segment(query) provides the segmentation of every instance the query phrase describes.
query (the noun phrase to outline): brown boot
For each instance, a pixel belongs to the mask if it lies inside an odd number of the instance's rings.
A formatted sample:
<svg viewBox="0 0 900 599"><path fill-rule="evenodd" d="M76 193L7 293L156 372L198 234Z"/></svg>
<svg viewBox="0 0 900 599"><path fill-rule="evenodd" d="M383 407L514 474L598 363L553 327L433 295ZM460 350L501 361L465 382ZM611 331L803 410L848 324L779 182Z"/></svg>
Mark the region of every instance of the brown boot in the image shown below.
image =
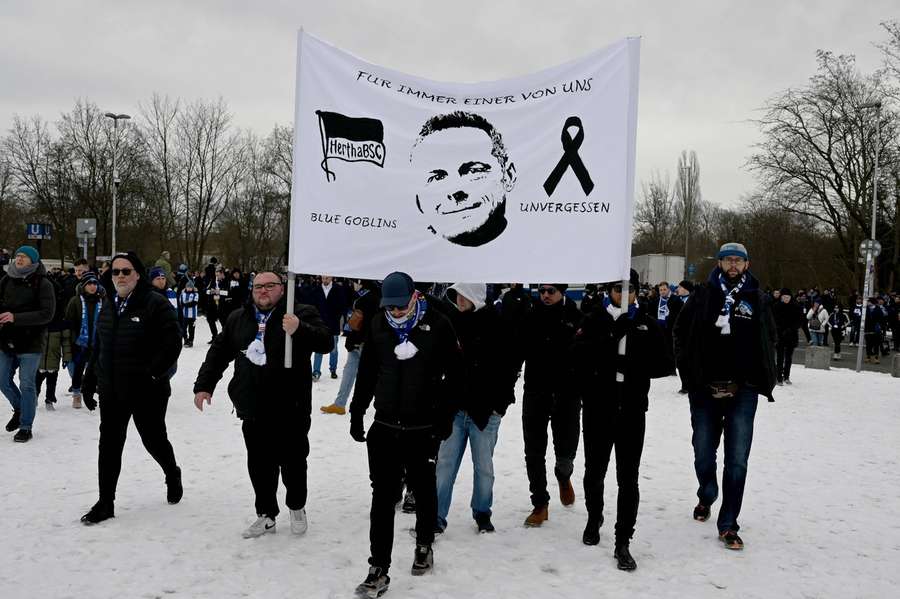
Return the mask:
<svg viewBox="0 0 900 599"><path fill-rule="evenodd" d="M563 481L559 481L560 493L560 500L563 506L570 506L574 504L575 500L575 492L570 479Z"/></svg>
<svg viewBox="0 0 900 599"><path fill-rule="evenodd" d="M525 527L540 527L543 523L549 519L548 509L548 505L542 505L534 508L530 515L526 519L524 523Z"/></svg>
<svg viewBox="0 0 900 599"><path fill-rule="evenodd" d="M78 409L82 408L82 398L80 394L74 394L72 400L72 407L76 409Z"/></svg>

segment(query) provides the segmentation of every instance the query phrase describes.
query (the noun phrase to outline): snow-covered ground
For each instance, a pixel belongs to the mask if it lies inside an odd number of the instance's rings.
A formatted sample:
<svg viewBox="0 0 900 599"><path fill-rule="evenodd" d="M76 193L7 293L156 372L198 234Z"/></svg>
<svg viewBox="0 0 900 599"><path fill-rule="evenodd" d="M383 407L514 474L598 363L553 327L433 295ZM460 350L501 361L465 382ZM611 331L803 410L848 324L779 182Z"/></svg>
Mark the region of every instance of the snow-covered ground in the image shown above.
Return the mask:
<svg viewBox="0 0 900 599"><path fill-rule="evenodd" d="M577 505L567 510L554 498L548 522L538 530L521 526L530 509L523 454L519 404L512 406L501 427L495 459L494 535L477 535L470 515L471 465L465 460L457 485L447 531L435 544L435 573L416 579L409 574L414 542L407 533L414 517L397 513L390 597L466 598L483 597L764 597L893 597L900 586L900 383L884 374L805 370L801 365L793 375L795 386L777 389L776 403L760 402L741 523L746 551L730 553L718 543L714 521L700 524L690 518L695 499L688 405L674 377L653 383L641 479L641 504L632 551L639 565L635 573L616 571L612 556L615 480L613 467L608 475L606 522L599 547L585 547L580 538L586 515L580 483L584 460L576 461ZM163 476L130 427L114 520L88 528L77 521L96 499L96 463L99 413L72 409L63 392L56 413L45 412L41 400L32 443L14 444L9 434L0 444L0 498L3 538L0 542L0 598L349 597L367 572L369 489L365 447L349 438L349 417L320 414L317 408L332 401L340 381L325 379L314 385L308 503L309 531L305 537L292 537L284 511L277 534L246 541L239 534L255 517L239 421L232 415L223 380L210 408L201 414L192 406L192 382L205 355L209 332L201 321L196 346L183 352L168 412L169 435L184 474L185 497L176 507L166 504ZM69 380L61 374L60 387L64 392Z"/></svg>

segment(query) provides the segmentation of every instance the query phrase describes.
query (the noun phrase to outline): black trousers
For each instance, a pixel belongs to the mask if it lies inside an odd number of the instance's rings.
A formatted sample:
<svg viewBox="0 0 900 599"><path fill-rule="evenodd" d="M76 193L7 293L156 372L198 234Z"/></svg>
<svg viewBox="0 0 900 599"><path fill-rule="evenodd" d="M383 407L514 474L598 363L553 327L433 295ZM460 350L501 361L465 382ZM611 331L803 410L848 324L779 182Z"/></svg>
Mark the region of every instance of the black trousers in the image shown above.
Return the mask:
<svg viewBox="0 0 900 599"><path fill-rule="evenodd" d="M211 332L213 338L215 338L218 333L216 311L207 312L206 316L209 328Z"/></svg>
<svg viewBox="0 0 900 599"><path fill-rule="evenodd" d="M183 327L182 329L184 342L193 343L195 335L195 318L183 318Z"/></svg>
<svg viewBox="0 0 900 599"><path fill-rule="evenodd" d="M841 354L841 343L843 342L844 336L843 332L832 328L831 334L834 344L834 354Z"/></svg>
<svg viewBox="0 0 900 599"><path fill-rule="evenodd" d="M165 418L168 400L168 393L136 399L131 397L111 397L101 396L99 403L100 411L100 431L98 464L100 501L112 503L115 499L116 488L121 469L122 456L129 421L133 417L136 428L147 451L158 463L167 477L176 474L177 466L173 448L167 437Z"/></svg>
<svg viewBox="0 0 900 599"><path fill-rule="evenodd" d="M547 490L546 455L548 440L547 423L552 430L555 459L554 473L558 481L566 481L571 477L574 467L574 460L577 453L580 433L580 399L573 393L525 391L523 399L523 409L522 416L526 467L529 483L532 505L536 507L548 505L550 497Z"/></svg>
<svg viewBox="0 0 900 599"><path fill-rule="evenodd" d="M416 535L418 544L431 544L434 539L434 529L437 519L437 502L435 468L439 443L433 436L431 429L401 431L375 422L368 431L366 440L372 493L372 501L370 515L370 565L380 567L386 570L390 567L393 541L396 504L400 501L405 472L405 484L412 490L416 500Z"/></svg>
<svg viewBox="0 0 900 599"><path fill-rule="evenodd" d="M777 379L779 382L790 378L790 373L792 365L793 356L796 346L792 345L787 345L780 342L776 344L776 369Z"/></svg>
<svg viewBox="0 0 900 599"><path fill-rule="evenodd" d="M297 407L279 411L277 417L243 419L242 430L247 452L247 467L255 495L255 507L257 515L275 518L279 512L277 497L279 474L286 489L285 503L289 509L298 510L305 507L307 499L307 459L309 452L308 435L311 423L309 410L304 411Z"/></svg>
<svg viewBox="0 0 900 599"><path fill-rule="evenodd" d="M606 476L613 447L616 453L616 477L618 489L615 534L616 539L627 540L633 536L639 504L639 467L645 438L645 412L637 410L622 410L612 406L586 401L583 410L584 451L585 457L584 489L588 518L603 524L604 480Z"/></svg>

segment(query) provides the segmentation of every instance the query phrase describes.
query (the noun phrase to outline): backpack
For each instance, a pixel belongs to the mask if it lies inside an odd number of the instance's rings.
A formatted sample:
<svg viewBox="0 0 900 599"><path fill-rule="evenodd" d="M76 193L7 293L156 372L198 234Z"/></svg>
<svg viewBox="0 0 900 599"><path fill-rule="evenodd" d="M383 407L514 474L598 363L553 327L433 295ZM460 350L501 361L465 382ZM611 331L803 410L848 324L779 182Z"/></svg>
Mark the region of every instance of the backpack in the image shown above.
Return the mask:
<svg viewBox="0 0 900 599"><path fill-rule="evenodd" d="M810 321L809 326L810 330L817 331L821 330L822 324L818 316L818 312L813 314L813 315Z"/></svg>

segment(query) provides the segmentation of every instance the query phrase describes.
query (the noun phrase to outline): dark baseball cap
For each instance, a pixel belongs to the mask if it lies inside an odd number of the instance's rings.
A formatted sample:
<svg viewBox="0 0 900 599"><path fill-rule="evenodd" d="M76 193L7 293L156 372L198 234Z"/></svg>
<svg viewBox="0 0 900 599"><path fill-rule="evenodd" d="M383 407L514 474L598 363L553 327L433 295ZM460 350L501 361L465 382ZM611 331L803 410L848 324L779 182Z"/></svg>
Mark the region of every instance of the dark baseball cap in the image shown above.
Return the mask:
<svg viewBox="0 0 900 599"><path fill-rule="evenodd" d="M384 278L382 285L382 298L380 304L381 307L397 306L406 306L409 302L415 290L413 279L408 274L401 272L392 272Z"/></svg>

